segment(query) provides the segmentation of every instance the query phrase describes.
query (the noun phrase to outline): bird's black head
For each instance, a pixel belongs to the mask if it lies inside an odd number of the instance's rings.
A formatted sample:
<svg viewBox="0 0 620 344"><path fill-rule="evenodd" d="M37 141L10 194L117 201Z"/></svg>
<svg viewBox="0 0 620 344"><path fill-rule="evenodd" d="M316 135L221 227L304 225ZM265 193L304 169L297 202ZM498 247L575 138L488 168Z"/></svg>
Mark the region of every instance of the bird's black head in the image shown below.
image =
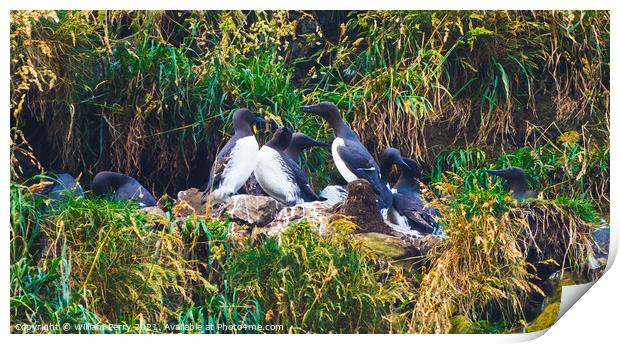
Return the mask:
<svg viewBox="0 0 620 344"><path fill-rule="evenodd" d="M299 132L292 135L291 141L289 146L293 146L302 150L313 147L317 146L318 147L329 147L329 144L315 140L304 134Z"/></svg>
<svg viewBox="0 0 620 344"><path fill-rule="evenodd" d="M529 190L525 172L521 168L515 167L509 167L504 169L498 170L487 170L487 172L493 175L499 176L507 180L513 193L513 197L517 199L533 198L537 198L537 194L534 190Z"/></svg>
<svg viewBox="0 0 620 344"><path fill-rule="evenodd" d="M420 165L415 159L407 158L403 158L403 159L406 164L406 168L407 174L414 178L420 179L421 177L421 172L422 170Z"/></svg>
<svg viewBox="0 0 620 344"><path fill-rule="evenodd" d="M322 147L327 147L330 145L313 139L302 133L293 133L291 141L284 151L285 154L292 159L297 162L299 162L299 158L302 152L306 149L317 146Z"/></svg>
<svg viewBox="0 0 620 344"><path fill-rule="evenodd" d="M114 172L107 171L103 171L96 174L93 179L91 185L91 191L96 195L103 195L113 192L115 187L116 189L117 179L119 179L119 174Z"/></svg>
<svg viewBox="0 0 620 344"><path fill-rule="evenodd" d="M490 174L502 177L511 182L515 181L521 182L525 182L526 178L526 174L525 174L524 170L518 167L508 167L508 168L497 170L486 170Z"/></svg>
<svg viewBox="0 0 620 344"><path fill-rule="evenodd" d="M286 126L280 126L275 132L272 137L265 145L275 149L281 151L285 150L288 145L291 143L292 133L291 129Z"/></svg>
<svg viewBox="0 0 620 344"><path fill-rule="evenodd" d="M402 158L400 151L396 148L388 147L382 151L379 161L380 161L381 178L387 181L388 176L390 173L393 165L397 165L403 167L407 166L405 162Z"/></svg>
<svg viewBox="0 0 620 344"><path fill-rule="evenodd" d="M380 158L380 162L382 166L390 167L393 165L397 165L403 167L407 166L401 155L400 151L396 148L388 147L381 152Z"/></svg>
<svg viewBox="0 0 620 344"><path fill-rule="evenodd" d="M315 114L319 116L328 121L332 125L342 120L340 112L338 108L335 103L329 102L322 102L312 105L305 105L300 107L301 111Z"/></svg>
<svg viewBox="0 0 620 344"><path fill-rule="evenodd" d="M262 125L266 122L263 118L256 115L248 109L244 108L240 108L234 112L232 122L233 120L233 125L236 131L243 131L246 135L245 131L251 130L251 125L253 124Z"/></svg>

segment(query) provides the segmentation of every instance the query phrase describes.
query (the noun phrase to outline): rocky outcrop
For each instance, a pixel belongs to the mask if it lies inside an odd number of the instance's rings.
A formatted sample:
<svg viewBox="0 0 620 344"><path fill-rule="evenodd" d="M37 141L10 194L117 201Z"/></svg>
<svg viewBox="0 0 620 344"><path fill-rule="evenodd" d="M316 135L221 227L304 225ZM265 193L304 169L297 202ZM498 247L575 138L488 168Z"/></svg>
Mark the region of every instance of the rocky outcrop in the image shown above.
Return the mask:
<svg viewBox="0 0 620 344"><path fill-rule="evenodd" d="M201 215L199 216L205 215L206 205L202 204L202 200L201 200L203 192L195 188L191 188L187 190L181 191L177 194L178 201L176 205L182 204L178 207L179 212L183 212L176 216L188 216L192 214Z"/></svg>
<svg viewBox="0 0 620 344"><path fill-rule="evenodd" d="M335 213L338 206L324 201L317 201L313 202L308 202L284 208L279 212L273 221L265 231L269 235L274 235L280 232L291 223L303 219L305 219L316 224L319 229L320 234L325 234L329 218Z"/></svg>
<svg viewBox="0 0 620 344"><path fill-rule="evenodd" d="M426 257L431 249L442 243L443 238L435 235L408 235L402 238L407 245L415 251L417 256Z"/></svg>
<svg viewBox="0 0 620 344"><path fill-rule="evenodd" d="M590 257L589 268L592 269L605 269L609 253L610 237L610 229L609 225L608 225L595 229L592 233L592 240L593 248L592 257Z"/></svg>
<svg viewBox="0 0 620 344"><path fill-rule="evenodd" d="M262 227L267 225L273 221L278 213L284 206L273 198L266 196L240 195L231 196L223 208L221 215L230 217L229 218L234 222L240 223L251 226L257 226Z"/></svg>
<svg viewBox="0 0 620 344"><path fill-rule="evenodd" d="M610 228L608 224L607 226L600 227L594 230L591 235L592 241L592 251L588 257L588 262L586 268L586 272L589 280L594 281L601 277L607 266L609 252L610 236Z"/></svg>
<svg viewBox="0 0 620 344"><path fill-rule="evenodd" d="M154 206L150 207L146 207L139 209L142 211L153 216L157 217L161 217L165 218L166 216L165 212L163 210L158 207Z"/></svg>
<svg viewBox="0 0 620 344"><path fill-rule="evenodd" d="M366 248L375 253L386 258L395 260L409 256L413 253L409 247L399 238L390 235L379 233L358 233L353 235L353 239L361 244Z"/></svg>
<svg viewBox="0 0 620 344"><path fill-rule="evenodd" d="M219 218L228 218L232 221L231 232L241 238L249 236L257 226L260 232L269 235L277 235L293 223L303 219L314 224L321 235L327 234L331 221L344 217L355 224L359 230L351 237L354 241L361 242L369 250L389 260L394 260L404 257L425 256L431 248L442 241L436 236L423 234L384 221L376 206L376 196L369 183L364 180L357 180L348 184L347 190L343 189L341 195L347 195L344 203L331 200L308 202L286 207L271 197L245 194L232 196L225 204L210 206L201 202L202 192L194 188L179 192L178 199L173 208L174 215L180 219L190 216L204 216L208 209L208 216Z"/></svg>

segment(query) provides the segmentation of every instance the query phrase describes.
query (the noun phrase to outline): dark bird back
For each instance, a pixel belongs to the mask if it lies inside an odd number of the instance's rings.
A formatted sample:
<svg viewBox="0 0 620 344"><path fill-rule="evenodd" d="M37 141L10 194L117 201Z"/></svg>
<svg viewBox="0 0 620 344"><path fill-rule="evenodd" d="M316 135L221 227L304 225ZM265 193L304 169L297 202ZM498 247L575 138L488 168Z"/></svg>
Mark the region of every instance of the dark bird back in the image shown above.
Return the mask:
<svg viewBox="0 0 620 344"><path fill-rule="evenodd" d="M401 168L401 172L398 180L395 186L395 190L393 206L390 210L390 219L395 223L423 233L433 234L439 230L439 226L434 217L437 214L435 209L425 204L420 191L420 186L421 168L415 159L403 158L405 165Z"/></svg>
<svg viewBox="0 0 620 344"><path fill-rule="evenodd" d="M145 188L136 180L133 177L120 173L108 171L104 171L96 174L91 185L92 192L96 195L109 195L113 198L119 200L132 200L136 202L142 207L147 207L156 206L157 202L150 192Z"/></svg>
<svg viewBox="0 0 620 344"><path fill-rule="evenodd" d="M44 178L43 179L52 183L44 187L38 194L46 195L50 198L55 200L63 198L67 196L71 196L78 197L84 195L83 190L81 186L74 178L71 174L65 172L53 173L48 177Z"/></svg>

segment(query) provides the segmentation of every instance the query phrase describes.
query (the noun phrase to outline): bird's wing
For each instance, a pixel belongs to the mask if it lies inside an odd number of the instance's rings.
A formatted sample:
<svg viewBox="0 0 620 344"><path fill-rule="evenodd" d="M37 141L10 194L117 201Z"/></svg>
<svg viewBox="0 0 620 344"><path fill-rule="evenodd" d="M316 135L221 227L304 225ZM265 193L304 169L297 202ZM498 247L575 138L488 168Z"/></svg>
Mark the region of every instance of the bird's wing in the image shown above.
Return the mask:
<svg viewBox="0 0 620 344"><path fill-rule="evenodd" d="M366 180L370 182L374 190L378 194L382 194L382 189L386 187L381 181L379 167L368 151L362 146L356 142L349 140L345 140L345 144L337 147L337 151L343 161L346 165L348 169L358 177Z"/></svg>
<svg viewBox="0 0 620 344"><path fill-rule="evenodd" d="M157 201L154 197L148 190L143 187L141 187L141 192L140 194L144 197L139 201L147 206L155 206L157 205Z"/></svg>
<svg viewBox="0 0 620 344"><path fill-rule="evenodd" d="M205 191L208 192L212 189L216 189L218 188L222 178L222 176L230 160L230 155L237 141L230 139L218 154L212 166L210 174L209 179L206 185Z"/></svg>
<svg viewBox="0 0 620 344"><path fill-rule="evenodd" d="M315 201L320 199L312 189L309 184L307 176L298 164L284 153L280 153L280 155L289 170L291 174L295 179L295 181L300 188L302 198L306 201Z"/></svg>
<svg viewBox="0 0 620 344"><path fill-rule="evenodd" d="M155 206L157 202L150 192L145 188L135 179L131 178L128 182L117 188L114 192L116 198L123 200L128 200L132 199L146 206Z"/></svg>
<svg viewBox="0 0 620 344"><path fill-rule="evenodd" d="M394 194L393 205L396 210L403 216L404 216L409 220L411 227L418 227L424 232L429 233L433 233L437 225L433 218L427 213L424 210L417 201L399 193Z"/></svg>

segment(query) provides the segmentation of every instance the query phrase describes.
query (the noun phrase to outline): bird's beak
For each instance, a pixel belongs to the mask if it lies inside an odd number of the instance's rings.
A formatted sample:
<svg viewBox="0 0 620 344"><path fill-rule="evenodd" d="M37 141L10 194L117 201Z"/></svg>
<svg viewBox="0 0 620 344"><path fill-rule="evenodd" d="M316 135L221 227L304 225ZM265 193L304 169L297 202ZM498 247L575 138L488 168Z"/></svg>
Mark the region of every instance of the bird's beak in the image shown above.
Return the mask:
<svg viewBox="0 0 620 344"><path fill-rule="evenodd" d="M503 170L486 170L487 173L497 176L503 176Z"/></svg>
<svg viewBox="0 0 620 344"><path fill-rule="evenodd" d="M402 167L406 168L410 168L410 166L400 157L398 157L396 161L396 164Z"/></svg>
<svg viewBox="0 0 620 344"><path fill-rule="evenodd" d="M322 147L327 147L331 146L327 143L311 139L311 142L313 146Z"/></svg>
<svg viewBox="0 0 620 344"><path fill-rule="evenodd" d="M303 112L309 112L311 113L315 112L316 106L317 105L303 105L305 106L301 106L300 109Z"/></svg>

